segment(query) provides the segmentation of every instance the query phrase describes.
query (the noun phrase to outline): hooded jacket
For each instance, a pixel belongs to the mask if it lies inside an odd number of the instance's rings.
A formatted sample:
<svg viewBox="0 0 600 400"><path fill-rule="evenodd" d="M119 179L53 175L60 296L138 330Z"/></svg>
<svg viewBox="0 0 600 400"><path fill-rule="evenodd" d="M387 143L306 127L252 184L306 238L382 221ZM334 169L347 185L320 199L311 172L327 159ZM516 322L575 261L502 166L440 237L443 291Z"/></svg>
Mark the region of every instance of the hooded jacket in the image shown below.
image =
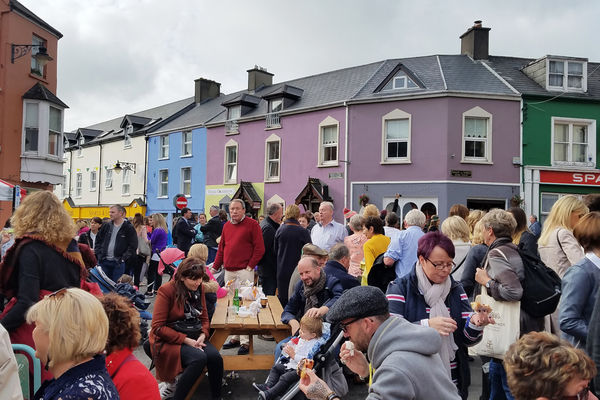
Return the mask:
<svg viewBox="0 0 600 400"><path fill-rule="evenodd" d="M452 382L438 352L441 346L441 340L439 334L434 329L413 324L402 318L390 317L380 325L371 339L368 349L367 354L374 371L372 383L367 399L430 400L460 400L456 386Z"/></svg>

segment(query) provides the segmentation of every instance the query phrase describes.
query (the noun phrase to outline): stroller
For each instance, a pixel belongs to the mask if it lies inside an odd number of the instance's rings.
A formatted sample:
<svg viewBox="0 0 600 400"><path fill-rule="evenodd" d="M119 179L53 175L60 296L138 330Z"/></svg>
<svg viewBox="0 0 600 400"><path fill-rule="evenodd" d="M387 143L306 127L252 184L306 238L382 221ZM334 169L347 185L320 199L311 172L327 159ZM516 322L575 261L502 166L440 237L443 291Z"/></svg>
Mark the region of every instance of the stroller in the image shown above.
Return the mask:
<svg viewBox="0 0 600 400"><path fill-rule="evenodd" d="M141 318L140 325L141 340L140 343L142 343L148 338L148 321L152 319L152 315L147 311L146 311L150 304L150 303L146 301L145 296L137 291L134 287L126 283L116 283L109 278L99 265L89 270L90 276L90 280L98 284L103 293L107 293L114 292L129 299L139 313Z"/></svg>
<svg viewBox="0 0 600 400"><path fill-rule="evenodd" d="M313 369L328 385L335 393L342 397L346 395L348 391L348 386L342 369L335 358L339 351L339 347L343 339L343 333L337 324L333 326L326 322L323 325L323 334L320 341L316 344L312 351L314 363ZM295 382L280 398L281 400L304 399L306 398L300 391L299 386L299 382Z"/></svg>

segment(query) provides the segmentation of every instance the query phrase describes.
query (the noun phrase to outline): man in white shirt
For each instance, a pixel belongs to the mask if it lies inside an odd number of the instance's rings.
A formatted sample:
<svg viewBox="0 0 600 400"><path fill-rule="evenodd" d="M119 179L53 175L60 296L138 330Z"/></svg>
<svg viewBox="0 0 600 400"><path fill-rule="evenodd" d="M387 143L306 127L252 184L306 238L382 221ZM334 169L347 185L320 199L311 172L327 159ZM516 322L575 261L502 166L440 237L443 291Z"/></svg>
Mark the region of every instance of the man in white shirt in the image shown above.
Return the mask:
<svg viewBox="0 0 600 400"><path fill-rule="evenodd" d="M347 231L343 225L333 220L333 216L334 208L332 202L322 202L319 207L320 221L317 225L314 226L311 232L311 239L313 244L328 252L337 243L343 243L344 239L347 235Z"/></svg>

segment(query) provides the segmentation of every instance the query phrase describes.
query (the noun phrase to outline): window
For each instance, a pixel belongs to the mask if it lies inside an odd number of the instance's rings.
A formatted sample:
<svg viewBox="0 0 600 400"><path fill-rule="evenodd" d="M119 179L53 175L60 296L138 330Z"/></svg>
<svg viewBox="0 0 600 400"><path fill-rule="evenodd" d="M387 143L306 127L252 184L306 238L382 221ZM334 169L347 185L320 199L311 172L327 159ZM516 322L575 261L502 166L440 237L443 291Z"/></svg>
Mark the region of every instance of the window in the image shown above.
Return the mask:
<svg viewBox="0 0 600 400"><path fill-rule="evenodd" d="M382 155L381 159L382 163L405 163L410 162L410 149L411 127L411 115L399 109L395 109L382 117Z"/></svg>
<svg viewBox="0 0 600 400"><path fill-rule="evenodd" d="M191 156L192 154L192 132L190 131L185 131L183 132L182 133L182 156Z"/></svg>
<svg viewBox="0 0 600 400"><path fill-rule="evenodd" d="M409 89L420 88L404 71L400 70L383 86L384 87L380 90L385 91L390 90Z"/></svg>
<svg viewBox="0 0 600 400"><path fill-rule="evenodd" d="M24 145L25 152L38 152L39 127L39 103L25 103L25 147Z"/></svg>
<svg viewBox="0 0 600 400"><path fill-rule="evenodd" d="M122 195L129 195L130 191L131 177L131 170L127 169L123 169L122 190Z"/></svg>
<svg viewBox="0 0 600 400"><path fill-rule="evenodd" d="M84 143L84 137L82 136L81 135L78 139L78 145L77 152L77 156L80 157L82 156L82 146Z"/></svg>
<svg viewBox="0 0 600 400"><path fill-rule="evenodd" d="M283 107L283 100L281 99L274 99L269 101L269 113L274 113L282 111Z"/></svg>
<svg viewBox="0 0 600 400"><path fill-rule="evenodd" d="M539 221L542 225L550 213L552 207L556 201L560 198L570 194L568 193L552 193L544 192L541 193L540 216ZM576 196L580 201L584 195L578 194L571 194L570 195Z"/></svg>
<svg viewBox="0 0 600 400"><path fill-rule="evenodd" d="M82 196L82 173L77 173L76 176L76 184L75 197L79 198L80 197Z"/></svg>
<svg viewBox="0 0 600 400"><path fill-rule="evenodd" d="M159 182L158 193L158 197L168 197L168 170L160 170L159 173Z"/></svg>
<svg viewBox="0 0 600 400"><path fill-rule="evenodd" d="M266 146L265 159L266 157L265 166L266 170L265 175L265 181L279 181L280 177L280 138L275 135L271 135L266 142Z"/></svg>
<svg viewBox="0 0 600 400"><path fill-rule="evenodd" d="M462 162L473 163L492 163L491 151L492 135L491 129L492 125L492 114L479 107L475 107L463 113L463 125Z"/></svg>
<svg viewBox="0 0 600 400"><path fill-rule="evenodd" d="M587 91L587 63L582 61L554 60L548 60L548 78L547 85L548 89L556 89L568 91Z"/></svg>
<svg viewBox="0 0 600 400"><path fill-rule="evenodd" d="M595 166L595 147L596 149L595 140L596 124L594 120L590 120L576 119L568 120L556 118L552 118L553 126L552 161L553 165L562 165Z"/></svg>
<svg viewBox="0 0 600 400"><path fill-rule="evenodd" d="M225 175L224 179L225 183L237 183L237 163L238 145L235 141L231 140L225 145Z"/></svg>
<svg viewBox="0 0 600 400"><path fill-rule="evenodd" d="M65 177L65 183L62 184L61 191L62 197L65 198L67 197L67 180Z"/></svg>
<svg viewBox="0 0 600 400"><path fill-rule="evenodd" d="M191 167L181 168L181 193L188 197L191 196Z"/></svg>
<svg viewBox="0 0 600 400"><path fill-rule="evenodd" d="M230 106L228 109L228 120L235 120L240 118L241 116L241 105L238 105L234 106Z"/></svg>
<svg viewBox="0 0 600 400"><path fill-rule="evenodd" d="M39 52L39 46L46 47L46 41L38 36L33 35L32 44L35 46L31 48L31 73L44 77L44 68L38 61L34 56Z"/></svg>
<svg viewBox="0 0 600 400"><path fill-rule="evenodd" d="M328 117L319 124L319 166L338 166L338 144L339 122L332 117Z"/></svg>
<svg viewBox="0 0 600 400"><path fill-rule="evenodd" d="M107 190L111 190L112 188L112 182L113 170L109 168L106 169L105 183L105 187Z"/></svg>
<svg viewBox="0 0 600 400"><path fill-rule="evenodd" d="M95 171L91 171L90 174L90 191L96 191L97 183L97 172Z"/></svg>
<svg viewBox="0 0 600 400"><path fill-rule="evenodd" d="M58 155L58 147L60 142L61 132L62 131L61 127L62 111L59 109L49 106L49 129L48 152L49 155Z"/></svg>
<svg viewBox="0 0 600 400"><path fill-rule="evenodd" d="M159 159L168 159L169 157L169 137L168 135L164 135L159 137L159 144L160 148L159 153Z"/></svg>

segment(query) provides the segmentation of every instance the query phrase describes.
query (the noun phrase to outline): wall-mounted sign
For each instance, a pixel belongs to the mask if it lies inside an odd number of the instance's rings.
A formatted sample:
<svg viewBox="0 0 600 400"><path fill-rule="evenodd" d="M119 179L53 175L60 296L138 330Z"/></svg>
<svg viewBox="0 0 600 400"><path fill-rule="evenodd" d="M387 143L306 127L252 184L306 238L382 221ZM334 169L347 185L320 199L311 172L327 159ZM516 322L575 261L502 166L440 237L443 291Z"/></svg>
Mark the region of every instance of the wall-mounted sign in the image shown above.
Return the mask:
<svg viewBox="0 0 600 400"><path fill-rule="evenodd" d="M228 195L230 196L234 194L236 190L236 188L213 188L209 189L206 189L206 195Z"/></svg>
<svg viewBox="0 0 600 400"><path fill-rule="evenodd" d="M344 175L344 173L342 172L331 172L333 173L329 173L329 179L343 179Z"/></svg>
<svg viewBox="0 0 600 400"><path fill-rule="evenodd" d="M451 176L456 177L472 177L472 171L468 170L450 170L450 172Z"/></svg>
<svg viewBox="0 0 600 400"><path fill-rule="evenodd" d="M543 183L566 184L600 186L600 173L596 172L580 172L558 171L548 171L540 170L540 182Z"/></svg>

